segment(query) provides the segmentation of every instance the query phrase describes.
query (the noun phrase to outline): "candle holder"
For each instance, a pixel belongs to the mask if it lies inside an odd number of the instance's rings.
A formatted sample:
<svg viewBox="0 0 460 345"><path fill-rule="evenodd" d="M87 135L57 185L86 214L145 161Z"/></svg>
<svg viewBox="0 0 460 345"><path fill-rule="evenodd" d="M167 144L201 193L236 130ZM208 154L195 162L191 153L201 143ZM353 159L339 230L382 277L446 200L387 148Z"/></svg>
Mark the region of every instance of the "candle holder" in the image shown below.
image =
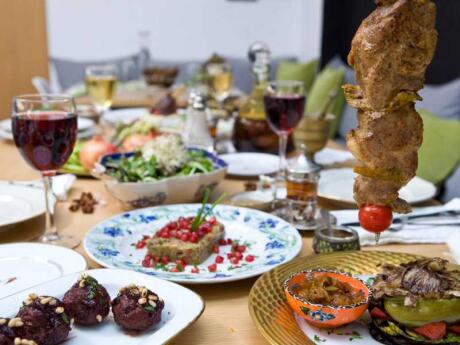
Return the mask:
<svg viewBox="0 0 460 345"><path fill-rule="evenodd" d="M360 250L360 245L358 233L354 230L350 228L337 226L332 226L330 227L322 227L316 230L313 241L313 249L316 254L343 251Z"/></svg>

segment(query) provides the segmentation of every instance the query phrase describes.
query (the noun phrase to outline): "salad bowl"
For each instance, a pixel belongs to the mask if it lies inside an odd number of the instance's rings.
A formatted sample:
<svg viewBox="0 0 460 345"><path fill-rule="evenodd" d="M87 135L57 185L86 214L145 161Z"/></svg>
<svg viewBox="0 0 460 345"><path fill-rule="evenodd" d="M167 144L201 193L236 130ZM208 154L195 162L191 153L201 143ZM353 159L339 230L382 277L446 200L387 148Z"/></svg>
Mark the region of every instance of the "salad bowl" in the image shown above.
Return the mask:
<svg viewBox="0 0 460 345"><path fill-rule="evenodd" d="M203 196L204 192L207 188L214 189L225 176L227 171L227 164L222 160L213 154L205 150L194 148L189 148L188 152L201 155L203 157L207 158L212 165L212 169L208 172L190 173L186 175L182 174L178 174L153 180L154 179L132 182L122 182L108 173L113 163L136 155L136 152L108 154L102 157L92 173L94 177L103 180L107 189L112 195L126 206L130 208L138 208L168 204L185 203L199 201Z"/></svg>

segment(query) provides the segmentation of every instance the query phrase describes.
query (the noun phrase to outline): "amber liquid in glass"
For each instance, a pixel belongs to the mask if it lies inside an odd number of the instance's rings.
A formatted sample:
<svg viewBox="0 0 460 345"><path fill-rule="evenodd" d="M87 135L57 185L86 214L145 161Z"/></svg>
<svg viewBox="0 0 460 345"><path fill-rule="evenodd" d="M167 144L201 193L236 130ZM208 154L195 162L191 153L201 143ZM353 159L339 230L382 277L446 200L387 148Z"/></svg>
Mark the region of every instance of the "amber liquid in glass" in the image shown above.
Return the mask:
<svg viewBox="0 0 460 345"><path fill-rule="evenodd" d="M288 178L286 182L287 192L287 198L291 200L302 201L313 201L316 199L317 191L317 183L314 181L305 179L301 180L293 180Z"/></svg>
<svg viewBox="0 0 460 345"><path fill-rule="evenodd" d="M85 81L86 85L87 92L95 106L102 109L108 109L111 105L115 87L116 79L114 76L87 76Z"/></svg>
<svg viewBox="0 0 460 345"><path fill-rule="evenodd" d="M232 73L230 72L224 72L220 73L217 73L209 76L209 85L214 93L217 94L225 94L229 92L231 88L232 84Z"/></svg>

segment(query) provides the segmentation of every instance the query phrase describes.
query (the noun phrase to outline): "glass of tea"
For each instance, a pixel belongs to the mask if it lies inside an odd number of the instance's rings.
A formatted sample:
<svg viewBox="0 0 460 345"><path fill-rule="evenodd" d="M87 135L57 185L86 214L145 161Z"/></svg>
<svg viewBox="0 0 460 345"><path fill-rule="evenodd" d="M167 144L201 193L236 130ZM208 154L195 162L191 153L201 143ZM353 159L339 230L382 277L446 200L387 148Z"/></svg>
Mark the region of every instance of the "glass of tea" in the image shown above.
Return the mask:
<svg viewBox="0 0 460 345"><path fill-rule="evenodd" d="M31 167L42 174L46 205L46 227L45 232L40 238L41 242L60 245L71 248L76 247L80 241L73 237L60 235L57 230L54 223L54 211L52 203L54 199L52 189L52 178L61 167L66 163L72 152L76 141L77 133L77 119L75 102L73 98L67 95L39 94L35 95L23 95L13 98L12 127L15 144L23 158Z"/></svg>
<svg viewBox="0 0 460 345"><path fill-rule="evenodd" d="M317 191L319 175L319 167L310 162L304 152L303 152L295 158L288 161L286 172L286 183L288 210L286 219L299 229L306 230L315 229L318 225Z"/></svg>
<svg viewBox="0 0 460 345"><path fill-rule="evenodd" d="M85 83L87 92L90 97L93 104L101 115L102 114L111 107L117 79L117 70L115 65L95 65L86 67L86 72Z"/></svg>
<svg viewBox="0 0 460 345"><path fill-rule="evenodd" d="M268 84L264 97L264 105L268 123L271 128L279 137L279 176L285 177L286 161L286 152L289 134L291 134L303 116L305 103L305 90L303 82L297 81L275 81Z"/></svg>

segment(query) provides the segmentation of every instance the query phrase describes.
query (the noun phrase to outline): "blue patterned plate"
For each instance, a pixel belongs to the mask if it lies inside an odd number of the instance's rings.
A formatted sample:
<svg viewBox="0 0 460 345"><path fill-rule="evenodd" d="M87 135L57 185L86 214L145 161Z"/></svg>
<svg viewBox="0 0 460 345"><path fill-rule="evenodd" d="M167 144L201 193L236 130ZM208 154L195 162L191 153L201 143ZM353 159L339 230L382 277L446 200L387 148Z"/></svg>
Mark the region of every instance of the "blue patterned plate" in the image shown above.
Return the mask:
<svg viewBox="0 0 460 345"><path fill-rule="evenodd" d="M197 266L199 273L191 273L193 267L188 265L183 272L170 272L172 265L153 268L142 267L142 258L147 254L146 249L136 249L135 244L145 235L150 236L167 223L181 216L192 216L196 214L201 205L197 204L180 204L178 205L161 206L135 210L117 215L102 222L89 231L84 240L84 247L89 256L95 261L105 267L128 269L149 274L164 279L184 283L214 283L239 280L259 275L294 258L301 251L302 241L296 229L286 222L276 217L260 211L232 206L220 205L215 208L214 214L225 227L225 238L229 238L247 247L244 257L236 264L232 264L226 255L231 251L231 245L220 246L218 254L213 254L205 261ZM224 262L217 265L215 273L207 267L215 263L217 255L224 257ZM253 256L252 260L246 260L247 255Z"/></svg>

